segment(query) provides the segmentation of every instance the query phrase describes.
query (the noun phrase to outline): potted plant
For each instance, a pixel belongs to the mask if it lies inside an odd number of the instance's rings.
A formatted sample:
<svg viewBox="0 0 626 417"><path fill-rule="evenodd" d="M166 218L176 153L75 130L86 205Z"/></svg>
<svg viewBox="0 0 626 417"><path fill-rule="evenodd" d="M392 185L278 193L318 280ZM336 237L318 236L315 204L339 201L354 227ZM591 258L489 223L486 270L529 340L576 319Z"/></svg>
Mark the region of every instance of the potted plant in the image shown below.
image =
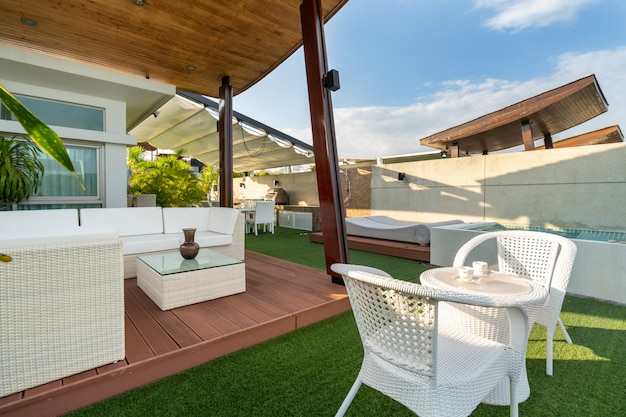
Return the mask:
<svg viewBox="0 0 626 417"><path fill-rule="evenodd" d="M15 137L11 138L6 138L0 135L0 204L10 204L17 203L33 195L37 190L44 173L44 166L38 158L38 155L41 151L35 144L29 141Z"/></svg>

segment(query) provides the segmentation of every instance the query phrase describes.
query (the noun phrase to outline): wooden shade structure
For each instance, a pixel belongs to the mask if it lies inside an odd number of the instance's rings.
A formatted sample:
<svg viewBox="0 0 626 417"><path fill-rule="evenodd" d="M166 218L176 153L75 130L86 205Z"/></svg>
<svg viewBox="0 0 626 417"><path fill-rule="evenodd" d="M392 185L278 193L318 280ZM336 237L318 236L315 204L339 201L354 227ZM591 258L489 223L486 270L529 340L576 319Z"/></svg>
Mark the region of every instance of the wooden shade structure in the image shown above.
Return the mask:
<svg viewBox="0 0 626 417"><path fill-rule="evenodd" d="M534 149L534 140L545 139L549 144L552 135L568 129L593 118L607 111L608 106L594 74L584 78L549 91L468 122L420 140L419 144L453 152L471 154L485 154L489 152L501 150L524 144L526 150Z"/></svg>
<svg viewBox="0 0 626 417"><path fill-rule="evenodd" d="M232 98L256 83L296 51L300 46L304 46L315 159L327 269L331 275L330 265L337 262L347 263L348 255L344 221L345 215L339 188L339 173L329 85L323 81L328 74L323 26L348 0L176 0L78 0L54 2L42 2L38 0L3 0L0 4L0 42L15 47L142 77L176 86L179 90L220 98L219 120L231 120L233 116ZM220 205L232 207L233 135L231 123L221 123L219 130Z"/></svg>
<svg viewBox="0 0 626 417"><path fill-rule="evenodd" d="M619 143L624 141L624 138L620 128L618 125L614 125L597 130L578 135L554 142L553 147L556 148L561 148L611 143ZM545 146L538 146L537 149L545 149Z"/></svg>
<svg viewBox="0 0 626 417"><path fill-rule="evenodd" d="M0 4L0 42L17 47L151 79L173 85L182 90L217 97L224 76L229 76L234 96L255 84L297 50L302 44L299 1L289 0L266 1L262 0L142 0L89 0L77 1L3 0ZM325 22L335 14L348 0L322 0L322 11Z"/></svg>

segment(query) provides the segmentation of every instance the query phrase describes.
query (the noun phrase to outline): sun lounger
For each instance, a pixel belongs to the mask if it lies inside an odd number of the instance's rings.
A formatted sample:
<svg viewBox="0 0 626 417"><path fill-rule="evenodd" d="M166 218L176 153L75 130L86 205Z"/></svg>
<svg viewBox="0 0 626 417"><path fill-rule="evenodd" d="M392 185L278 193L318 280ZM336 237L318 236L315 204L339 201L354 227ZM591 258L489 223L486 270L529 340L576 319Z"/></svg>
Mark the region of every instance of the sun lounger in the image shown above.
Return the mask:
<svg viewBox="0 0 626 417"><path fill-rule="evenodd" d="M463 223L461 220L453 220L434 223L418 223L402 221L385 216L369 216L365 217L346 218L346 233L349 235L397 241L416 243L423 246L430 245L430 235L432 227Z"/></svg>

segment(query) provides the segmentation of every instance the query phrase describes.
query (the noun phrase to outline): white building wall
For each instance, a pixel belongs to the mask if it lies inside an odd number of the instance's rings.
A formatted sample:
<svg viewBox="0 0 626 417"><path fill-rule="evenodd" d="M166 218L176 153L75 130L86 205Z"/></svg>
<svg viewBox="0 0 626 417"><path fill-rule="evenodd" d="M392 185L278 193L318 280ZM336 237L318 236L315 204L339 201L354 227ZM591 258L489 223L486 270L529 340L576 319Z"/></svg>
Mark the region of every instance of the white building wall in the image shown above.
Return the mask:
<svg viewBox="0 0 626 417"><path fill-rule="evenodd" d="M14 48L0 45L0 83L13 93L102 108L105 110L105 131L101 132L51 126L65 142L79 144L92 144L101 146L102 182L102 202L105 207L126 207L126 190L126 147L136 145L136 137L127 134L128 128L140 118L151 113L175 95L175 87L145 79L59 59ZM24 130L16 121L0 121L0 132L7 134L25 134Z"/></svg>

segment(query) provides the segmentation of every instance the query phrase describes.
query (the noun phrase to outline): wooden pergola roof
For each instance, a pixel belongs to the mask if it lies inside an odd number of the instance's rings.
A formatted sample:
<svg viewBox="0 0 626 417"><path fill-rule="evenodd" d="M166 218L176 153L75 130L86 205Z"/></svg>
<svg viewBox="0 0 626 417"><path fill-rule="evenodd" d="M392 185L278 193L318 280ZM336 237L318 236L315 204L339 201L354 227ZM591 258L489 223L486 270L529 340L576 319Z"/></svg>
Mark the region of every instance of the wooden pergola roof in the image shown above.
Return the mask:
<svg viewBox="0 0 626 417"><path fill-rule="evenodd" d="M300 2L295 0L175 0L101 0L77 1L2 0L0 4L0 42L17 47L151 79L173 85L182 90L217 97L224 76L229 76L234 94L240 93L256 83L286 59L302 45L302 34L300 16ZM322 0L322 14L327 22L348 0Z"/></svg>
<svg viewBox="0 0 626 417"><path fill-rule="evenodd" d="M601 144L612 143L619 143L624 141L624 138L620 128L618 125L614 125L597 130L578 135L554 142L553 145L554 148L561 148ZM545 149L545 146L538 146L537 149Z"/></svg>
<svg viewBox="0 0 626 417"><path fill-rule="evenodd" d="M501 150L524 144L527 150L534 149L534 141L540 139L550 139L552 135L568 129L593 118L607 111L608 106L594 74L549 91L468 122L427 137L420 140L420 144L444 150L458 149L459 154L481 154Z"/></svg>

